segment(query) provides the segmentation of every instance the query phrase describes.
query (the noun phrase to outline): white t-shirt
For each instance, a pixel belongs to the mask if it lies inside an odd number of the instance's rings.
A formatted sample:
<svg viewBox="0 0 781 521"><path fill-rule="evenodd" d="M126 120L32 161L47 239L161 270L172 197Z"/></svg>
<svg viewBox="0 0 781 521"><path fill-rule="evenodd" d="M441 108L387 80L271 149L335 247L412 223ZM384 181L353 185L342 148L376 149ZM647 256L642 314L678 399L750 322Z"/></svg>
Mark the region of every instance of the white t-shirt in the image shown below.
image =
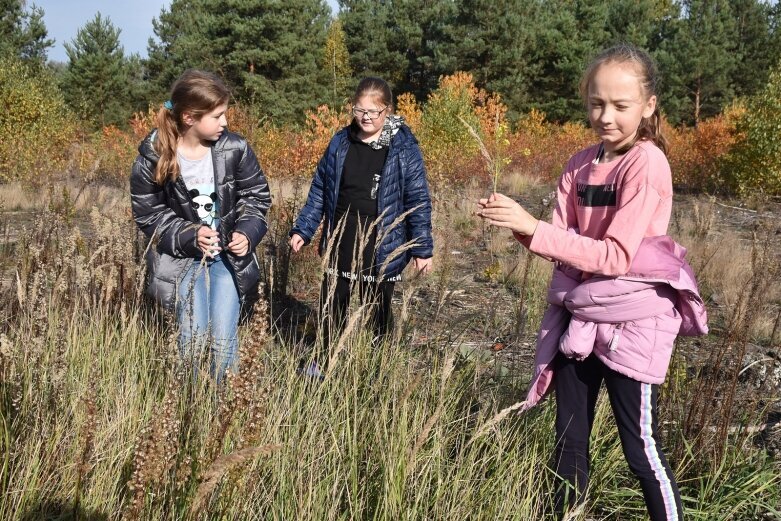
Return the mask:
<svg viewBox="0 0 781 521"><path fill-rule="evenodd" d="M219 209L214 180L214 170L211 149L208 149L206 154L201 159L193 160L185 158L181 153L177 153L177 158L182 178L193 202L193 208L204 224L214 229L219 227Z"/></svg>

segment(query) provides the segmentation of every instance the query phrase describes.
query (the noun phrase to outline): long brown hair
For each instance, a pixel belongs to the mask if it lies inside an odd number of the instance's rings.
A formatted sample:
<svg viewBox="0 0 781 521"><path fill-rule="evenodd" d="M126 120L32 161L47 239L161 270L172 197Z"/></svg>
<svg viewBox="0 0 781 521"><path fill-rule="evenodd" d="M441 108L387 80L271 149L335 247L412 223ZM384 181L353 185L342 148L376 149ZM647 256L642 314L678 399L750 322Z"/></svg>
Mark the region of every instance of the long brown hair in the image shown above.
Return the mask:
<svg viewBox="0 0 781 521"><path fill-rule="evenodd" d="M642 90L647 100L652 96L657 96L657 102L653 114L647 118L642 118L634 140L626 148L627 150L639 140L649 139L667 155L669 147L668 142L662 131L660 107L658 100L657 88L659 80L659 73L653 60L647 52L631 44L621 43L603 51L593 59L582 76L579 87L580 93L583 99L587 103L589 85L598 68L603 65L611 63L629 63L634 66Z"/></svg>
<svg viewBox="0 0 781 521"><path fill-rule="evenodd" d="M230 91L221 79L212 73L200 70L191 69L184 72L175 82L172 87L169 101L161 107L156 116L157 130L157 138L152 145L159 156L155 172L155 182L160 185L170 180L176 180L179 175L179 167L176 155L178 140L186 129L183 118L184 113L189 113L196 121L219 106L228 103L230 96Z"/></svg>

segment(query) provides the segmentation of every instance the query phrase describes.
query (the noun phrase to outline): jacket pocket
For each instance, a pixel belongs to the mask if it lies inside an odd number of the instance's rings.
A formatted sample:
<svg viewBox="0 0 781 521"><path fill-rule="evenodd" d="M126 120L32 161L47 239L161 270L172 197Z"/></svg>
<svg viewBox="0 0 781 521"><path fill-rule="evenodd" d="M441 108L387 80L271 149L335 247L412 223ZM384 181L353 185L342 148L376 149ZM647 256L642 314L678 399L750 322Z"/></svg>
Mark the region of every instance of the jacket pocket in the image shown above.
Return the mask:
<svg viewBox="0 0 781 521"><path fill-rule="evenodd" d="M177 285L188 266L192 263L194 259L174 257L157 251L152 244L148 249L146 254L147 274L146 294L166 310L173 310L176 298Z"/></svg>
<svg viewBox="0 0 781 521"><path fill-rule="evenodd" d="M654 323L652 318L615 324L609 324L603 323L598 326L595 348L601 355L613 362L636 371L644 372L650 363L652 356L652 347L654 340L653 328Z"/></svg>
<svg viewBox="0 0 781 521"><path fill-rule="evenodd" d="M597 344L599 350L606 358L615 363L656 379L663 379L666 374L681 321L680 314L673 308L667 312L648 318L617 324L601 324L598 329Z"/></svg>

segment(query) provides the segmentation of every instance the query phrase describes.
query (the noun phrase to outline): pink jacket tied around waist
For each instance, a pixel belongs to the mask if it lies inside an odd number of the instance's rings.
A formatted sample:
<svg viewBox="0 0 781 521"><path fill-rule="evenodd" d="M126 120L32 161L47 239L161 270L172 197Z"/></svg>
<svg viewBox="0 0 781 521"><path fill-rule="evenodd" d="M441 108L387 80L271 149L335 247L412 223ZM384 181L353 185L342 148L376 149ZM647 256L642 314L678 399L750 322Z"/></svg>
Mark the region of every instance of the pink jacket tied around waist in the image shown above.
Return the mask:
<svg viewBox="0 0 781 521"><path fill-rule="evenodd" d="M535 372L524 408L535 406L550 390L554 375L553 362L558 350L569 357L582 360L594 353L607 367L643 383L660 384L664 381L677 335L694 336L707 334L707 315L691 268L684 259L686 250L667 235L643 239L627 275L619 277L594 276L584 281L580 271L564 265L556 265L546 299L549 305L542 319L535 357Z"/></svg>

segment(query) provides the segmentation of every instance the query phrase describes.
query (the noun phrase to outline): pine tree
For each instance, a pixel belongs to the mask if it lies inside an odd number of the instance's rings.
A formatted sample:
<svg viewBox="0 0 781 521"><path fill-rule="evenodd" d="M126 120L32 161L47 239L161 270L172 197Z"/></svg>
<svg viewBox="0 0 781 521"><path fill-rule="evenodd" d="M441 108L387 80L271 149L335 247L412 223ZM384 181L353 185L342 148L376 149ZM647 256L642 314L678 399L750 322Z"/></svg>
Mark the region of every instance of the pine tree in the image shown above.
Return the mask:
<svg viewBox="0 0 781 521"><path fill-rule="evenodd" d="M718 114L721 110L734 96L732 81L736 63L741 60L737 43L735 19L728 0L683 0L679 5L681 16L671 23L672 37L661 43L657 56L664 81L663 90L665 107L671 121L697 124L701 119Z"/></svg>
<svg viewBox="0 0 781 521"><path fill-rule="evenodd" d="M53 45L54 40L47 38L48 33L43 20L44 11L34 5L30 11L26 11L24 0L0 0L0 56L20 58L29 65L38 66L43 65L46 60L47 49Z"/></svg>
<svg viewBox="0 0 781 521"><path fill-rule="evenodd" d="M213 42L209 42L205 21L208 16L208 11L203 0L173 0L167 10L163 9L158 17L152 20L153 30L156 38L150 38L147 45L148 56L145 65L150 83L149 98L162 102L167 96L174 81L186 68L203 68L221 74L221 56L214 53Z"/></svg>
<svg viewBox="0 0 781 521"><path fill-rule="evenodd" d="M652 53L657 49L663 37L662 29L667 21L678 13L672 0L614 0L606 4L608 8L606 29L608 33L608 43L627 42L635 45Z"/></svg>
<svg viewBox="0 0 781 521"><path fill-rule="evenodd" d="M733 0L731 4L736 22L737 46L736 53L741 58L735 61L731 77L731 81L738 96L752 95L761 90L767 82L769 73L778 58L780 49L774 45L771 23L771 5L757 0Z"/></svg>
<svg viewBox="0 0 781 521"><path fill-rule="evenodd" d="M340 15L347 38L347 45L353 70L357 76L379 76L389 82L396 92L412 92L417 98L422 99L437 86L439 75L454 72L443 66L442 55L437 53L437 48L444 38L456 14L455 2L451 0L339 0Z"/></svg>
<svg viewBox="0 0 781 521"><path fill-rule="evenodd" d="M531 80L529 88L536 98L533 107L543 111L552 121L583 120L583 104L578 93L578 87L581 75L590 58L599 50L607 46L610 42L611 36L606 27L608 16L607 6L602 2L581 0L574 2L567 0L555 0L542 3L543 7L536 22L535 44L531 52L530 60L537 65L534 76Z"/></svg>
<svg viewBox="0 0 781 521"><path fill-rule="evenodd" d="M339 0L340 15L345 33L352 69L357 76L380 76L395 87L402 85L407 77L408 62L405 52L409 38L409 28L404 28L399 24L400 18L393 13L393 1L357 0Z"/></svg>
<svg viewBox="0 0 781 521"><path fill-rule="evenodd" d="M454 0L408 0L396 2L396 10L401 14L410 37L405 52L408 64L405 81L400 85L402 91L411 92L421 99L438 87L440 76L454 73L455 69L450 68L445 60L442 60L441 43L447 41L450 30L457 16L457 6Z"/></svg>
<svg viewBox="0 0 781 521"><path fill-rule="evenodd" d="M324 99L327 92L319 62L325 42L330 10L324 0L290 0L283 2L272 0L173 0L169 9L152 23L158 40L149 41L149 73L160 91L168 89L176 77L187 67L205 68L220 75L232 87L237 98L257 104L262 111L274 118L282 120L302 120L305 109L312 108Z"/></svg>
<svg viewBox="0 0 781 521"><path fill-rule="evenodd" d="M61 88L68 104L80 115L97 127L105 126L110 124L125 125L131 111L130 98L129 65L119 41L120 30L114 26L109 18L97 13L95 17L78 30L76 37L64 46L70 62L61 78Z"/></svg>
<svg viewBox="0 0 781 521"><path fill-rule="evenodd" d="M460 70L472 73L478 87L501 94L503 102L508 106L508 117L512 120L529 109L533 98L529 86L540 66L530 60L536 41L536 21L540 15L538 2L534 0L511 1L475 0L457 0L458 13L454 23L448 27L448 40L440 43L437 49L437 59L451 71Z"/></svg>

